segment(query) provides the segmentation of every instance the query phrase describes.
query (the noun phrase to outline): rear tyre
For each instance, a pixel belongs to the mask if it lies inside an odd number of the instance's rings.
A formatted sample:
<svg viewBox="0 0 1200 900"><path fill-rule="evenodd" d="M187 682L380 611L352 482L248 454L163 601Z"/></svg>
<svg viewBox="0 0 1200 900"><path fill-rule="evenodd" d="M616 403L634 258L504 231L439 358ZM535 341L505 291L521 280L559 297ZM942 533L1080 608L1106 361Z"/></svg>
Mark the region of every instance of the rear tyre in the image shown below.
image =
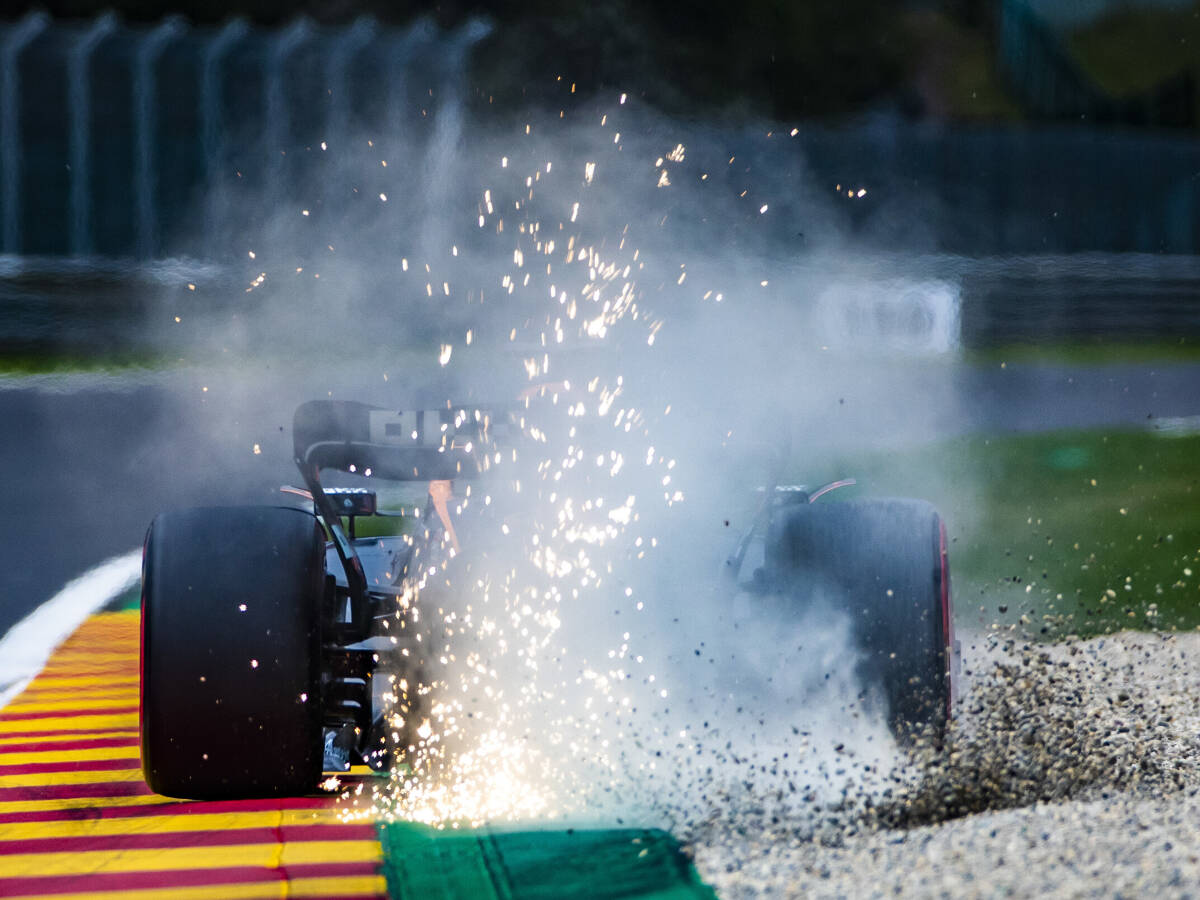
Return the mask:
<svg viewBox="0 0 1200 900"><path fill-rule="evenodd" d="M925 735L940 741L948 720L952 695L951 670L953 627L943 523L935 509L925 501L889 499L807 504L791 508L774 523L769 542L772 563L791 602L810 602L818 592L849 614L859 653L857 672L868 693L883 699L889 728L904 743Z"/></svg>
<svg viewBox="0 0 1200 900"><path fill-rule="evenodd" d="M143 565L141 679L141 754L145 780L155 792L174 797L204 799L299 795L313 792L321 779L323 756L319 674L321 601L324 587L324 535L314 516L300 510L268 507L188 509L163 513L154 520L147 535Z"/></svg>

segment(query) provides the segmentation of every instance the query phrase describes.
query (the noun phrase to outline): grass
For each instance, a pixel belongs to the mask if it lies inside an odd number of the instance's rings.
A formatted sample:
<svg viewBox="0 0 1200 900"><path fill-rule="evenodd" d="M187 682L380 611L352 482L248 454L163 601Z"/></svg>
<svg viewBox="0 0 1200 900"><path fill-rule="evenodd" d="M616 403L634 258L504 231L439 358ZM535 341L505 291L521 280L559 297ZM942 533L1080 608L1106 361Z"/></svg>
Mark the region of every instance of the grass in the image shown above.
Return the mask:
<svg viewBox="0 0 1200 900"><path fill-rule="evenodd" d="M185 367L254 372L269 369L277 370L293 367L307 371L314 367L310 350L283 343L249 352L203 347L182 347L174 353L130 350L117 352L63 352L39 353L0 349L0 378L55 374L122 374L142 372L165 372ZM402 378L405 373L430 370L438 358L440 346L436 341L388 347L373 347L354 354L353 365L359 370L384 380ZM465 371L494 369L496 359L513 359L523 351L508 344L492 345L476 340L474 346L454 346L455 365Z"/></svg>
<svg viewBox="0 0 1200 900"><path fill-rule="evenodd" d="M76 373L115 374L153 370L164 370L178 364L179 360L165 356L149 354L128 354L113 356L25 354L0 354L0 376L18 377L39 375Z"/></svg>
<svg viewBox="0 0 1200 900"><path fill-rule="evenodd" d="M860 479L859 494L923 497L934 502L946 517L950 531L957 606L965 624L1024 624L1036 634L1099 633L1121 628L1200 628L1200 434L1120 430L969 436L922 447L874 452L844 452L815 467L808 461L799 476L813 484L850 474ZM1002 362L1045 362L1090 365L1200 361L1200 342L1185 338L1154 342L1086 341L968 351L964 359L974 365L998 365ZM0 356L0 372L28 374L164 364L162 360L88 360ZM417 526L418 519L359 518L356 530L360 537L400 534ZM382 497L385 508L423 504L424 497Z"/></svg>
<svg viewBox="0 0 1200 900"><path fill-rule="evenodd" d="M357 517L355 521L355 534L357 538L397 536L404 534L413 533L421 520L417 515L401 517L385 517L367 516ZM345 533L349 535L349 520L343 517L341 521Z"/></svg>
<svg viewBox="0 0 1200 900"><path fill-rule="evenodd" d="M1091 339L1066 340L1043 343L1029 342L964 350L963 360L972 365L998 365L1003 362L1048 363L1067 365L1092 365L1200 362L1200 341L1193 337L1132 341L1097 338Z"/></svg>
<svg viewBox="0 0 1200 900"><path fill-rule="evenodd" d="M1067 633L1094 634L1126 628L1190 629L1200 627L1200 436L1148 431L1066 431L1031 435L973 436L904 452L856 454L829 461L826 475L854 474L860 478L859 494L921 496L938 505L948 523L957 610L968 624L1020 624L1035 634L1053 637Z"/></svg>
<svg viewBox="0 0 1200 900"><path fill-rule="evenodd" d="M1095 336L963 349L959 359L969 365L991 366L1004 362L1048 362L1064 364L1095 365L1130 363L1200 362L1200 340L1193 336L1128 339ZM187 366L246 366L245 360L231 358L229 353L174 355L165 353L41 354L0 351L0 377L15 377L51 374L117 374L143 372L164 372ZM437 355L437 345L400 347L370 355L356 354L356 362L363 370L381 378L402 378L404 372L426 370ZM520 351L508 346L492 347L480 346L456 348L457 365L471 370L487 371L494 368L497 360L516 356ZM259 356L250 364L273 368L295 362L294 357Z"/></svg>
<svg viewBox="0 0 1200 900"><path fill-rule="evenodd" d="M1109 430L1061 431L1028 435L977 435L899 451L844 453L804 472L812 484L852 474L860 484L834 496L915 496L932 501L947 520L957 614L962 625L1012 625L1049 640L1067 634L1094 635L1127 628L1175 630L1200 628L1200 431ZM413 530L420 519L361 517L355 525L359 537L394 535ZM115 608L136 608L138 597L136 586L114 604Z"/></svg>

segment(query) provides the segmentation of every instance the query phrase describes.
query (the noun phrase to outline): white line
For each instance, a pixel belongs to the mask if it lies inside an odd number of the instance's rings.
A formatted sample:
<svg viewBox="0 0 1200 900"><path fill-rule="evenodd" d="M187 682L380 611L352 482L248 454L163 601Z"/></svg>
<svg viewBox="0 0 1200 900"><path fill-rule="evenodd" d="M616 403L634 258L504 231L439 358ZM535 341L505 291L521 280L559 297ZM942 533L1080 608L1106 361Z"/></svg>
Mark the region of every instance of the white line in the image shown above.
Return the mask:
<svg viewBox="0 0 1200 900"><path fill-rule="evenodd" d="M20 693L45 664L52 652L94 612L136 583L140 576L141 554L140 549L107 561L71 581L57 594L10 629L0 642L0 709Z"/></svg>

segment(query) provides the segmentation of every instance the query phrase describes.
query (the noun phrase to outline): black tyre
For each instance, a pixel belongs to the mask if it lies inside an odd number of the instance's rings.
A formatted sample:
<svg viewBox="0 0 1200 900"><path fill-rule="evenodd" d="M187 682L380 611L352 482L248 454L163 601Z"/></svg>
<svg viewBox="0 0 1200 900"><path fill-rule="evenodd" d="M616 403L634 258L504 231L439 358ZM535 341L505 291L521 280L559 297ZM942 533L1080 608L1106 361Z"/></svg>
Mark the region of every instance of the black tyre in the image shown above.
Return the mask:
<svg viewBox="0 0 1200 900"><path fill-rule="evenodd" d="M775 521L769 540L770 561L790 602L810 602L818 593L849 613L860 653L858 671L868 692L884 699L889 728L903 742L925 734L939 740L948 720L952 695L953 626L944 527L936 509L923 501L890 499L806 504L789 509Z"/></svg>
<svg viewBox="0 0 1200 900"><path fill-rule="evenodd" d="M321 778L323 756L319 676L320 644L320 606L324 585L324 535L315 517L301 510L267 507L183 509L158 515L148 531L143 564L141 678L141 759L147 784L158 793L174 797L202 799L299 795L314 792Z"/></svg>

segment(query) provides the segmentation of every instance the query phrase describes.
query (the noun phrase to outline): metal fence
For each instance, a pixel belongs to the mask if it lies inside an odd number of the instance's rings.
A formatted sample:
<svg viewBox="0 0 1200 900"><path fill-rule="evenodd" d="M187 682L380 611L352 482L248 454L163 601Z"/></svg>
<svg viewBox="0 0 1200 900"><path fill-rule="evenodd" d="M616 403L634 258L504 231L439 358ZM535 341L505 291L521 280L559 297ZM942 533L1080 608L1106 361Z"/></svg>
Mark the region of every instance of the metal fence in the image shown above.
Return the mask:
<svg viewBox="0 0 1200 900"><path fill-rule="evenodd" d="M85 23L56 23L36 14L0 27L0 252L13 255L90 258L226 257L235 246L244 257L245 236L269 229L271 208L294 202L297 187L329 217L351 212L351 190L383 154L372 148L369 161L321 153L321 143L350 136L383 138L411 176L401 183L412 196L457 190L472 159L458 149L474 127L467 99L470 49L484 31L477 23L449 33L422 22L405 29L385 28L367 19L345 27L321 27L303 19L275 30L233 21L219 27L190 27L175 19L136 28L107 16ZM837 223L873 249L973 255L1097 252L1200 253L1200 144L1188 132L1071 124L972 129L884 117L850 127L803 126L798 136L755 163L756 170L801 171L809 187L796 191L783 179L774 201L780 253L803 251L793 236L824 227L805 195L850 183L870 189ZM1035 108L1078 113L1104 104L1018 0L1006 0L1002 48L1011 76L1026 86ZM441 207L424 216L388 227L428 228ZM718 143L743 144L743 132L728 131ZM752 159L753 150L738 145L738 158Z"/></svg>
<svg viewBox="0 0 1200 900"><path fill-rule="evenodd" d="M299 151L368 124L373 131L402 130L419 139L432 133L439 114L456 105L467 52L484 31L474 22L455 32L443 32L424 21L406 29L386 28L366 19L344 27L320 27L302 18L280 29L257 28L235 19L220 27L192 27L171 17L152 27L125 25L109 14L86 23L60 23L36 13L0 29L0 252L16 254L155 258L171 252L210 252L231 214L213 189L218 178L237 178L257 187L260 199L281 196L305 167Z"/></svg>

